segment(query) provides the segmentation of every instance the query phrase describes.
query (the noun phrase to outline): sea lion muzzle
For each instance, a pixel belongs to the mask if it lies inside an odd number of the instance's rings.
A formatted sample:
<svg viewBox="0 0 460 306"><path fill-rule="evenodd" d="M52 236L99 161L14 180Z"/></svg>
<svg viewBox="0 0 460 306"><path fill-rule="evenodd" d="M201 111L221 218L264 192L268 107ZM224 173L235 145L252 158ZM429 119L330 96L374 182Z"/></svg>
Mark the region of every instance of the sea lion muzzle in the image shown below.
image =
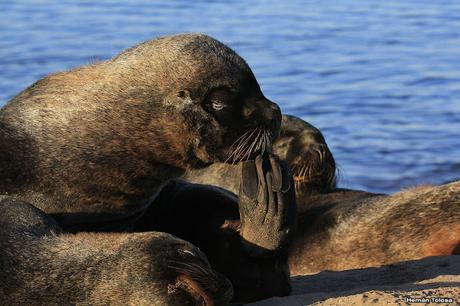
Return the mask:
<svg viewBox="0 0 460 306"><path fill-rule="evenodd" d="M266 99L262 99L247 105L249 104L244 105L243 114L245 119L250 122L254 122L262 128L265 128L273 134L273 137L277 135L281 124L281 113L280 109L278 105Z"/></svg>

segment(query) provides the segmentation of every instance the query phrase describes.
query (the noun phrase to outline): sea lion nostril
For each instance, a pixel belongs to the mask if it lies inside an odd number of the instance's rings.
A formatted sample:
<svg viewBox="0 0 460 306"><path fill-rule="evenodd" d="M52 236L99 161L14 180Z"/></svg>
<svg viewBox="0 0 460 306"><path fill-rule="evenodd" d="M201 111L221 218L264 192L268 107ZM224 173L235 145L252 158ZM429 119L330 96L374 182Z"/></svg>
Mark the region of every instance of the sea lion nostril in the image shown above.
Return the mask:
<svg viewBox="0 0 460 306"><path fill-rule="evenodd" d="M263 109L260 113L260 116L261 122L265 128L266 128L272 132L276 132L279 128L281 123L281 116L277 109L275 109L271 107Z"/></svg>

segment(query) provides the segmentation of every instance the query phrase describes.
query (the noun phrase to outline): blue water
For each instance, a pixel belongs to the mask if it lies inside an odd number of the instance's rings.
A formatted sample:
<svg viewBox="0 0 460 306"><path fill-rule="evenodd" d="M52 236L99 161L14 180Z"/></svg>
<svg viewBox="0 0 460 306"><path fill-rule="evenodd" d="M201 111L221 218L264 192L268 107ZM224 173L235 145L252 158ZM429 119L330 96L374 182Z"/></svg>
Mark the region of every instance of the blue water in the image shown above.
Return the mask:
<svg viewBox="0 0 460 306"><path fill-rule="evenodd" d="M0 0L0 105L39 78L51 72L67 69L98 59L108 59L126 47L157 36L181 32L205 32L230 45L250 64L266 96L280 105L283 112L300 116L322 130L340 167L341 186L388 192L421 183L440 183L460 177L460 29L460 1L359 0L300 1L222 1L169 1L149 3L145 1L15 1Z"/></svg>

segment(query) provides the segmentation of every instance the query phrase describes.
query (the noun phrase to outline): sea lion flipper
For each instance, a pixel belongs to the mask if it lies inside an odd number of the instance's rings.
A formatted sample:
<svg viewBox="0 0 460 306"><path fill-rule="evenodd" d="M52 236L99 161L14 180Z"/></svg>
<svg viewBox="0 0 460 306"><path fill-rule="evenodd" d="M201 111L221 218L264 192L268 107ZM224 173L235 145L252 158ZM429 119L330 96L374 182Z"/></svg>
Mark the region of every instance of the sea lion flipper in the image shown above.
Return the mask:
<svg viewBox="0 0 460 306"><path fill-rule="evenodd" d="M258 177L257 172L254 160L243 162L241 164L241 192L250 199L256 200L258 192Z"/></svg>
<svg viewBox="0 0 460 306"><path fill-rule="evenodd" d="M283 176L279 158L278 157L274 155L270 155L269 157L271 169L272 177L272 190L275 191L281 191L283 180Z"/></svg>
<svg viewBox="0 0 460 306"><path fill-rule="evenodd" d="M257 172L258 186L258 194L257 199L258 203L263 203L266 210L268 208L267 205L268 205L267 201L268 199L267 186L271 186L267 184L265 175L266 171L266 167L264 168L265 164L262 155L258 155L255 160L255 164Z"/></svg>
<svg viewBox="0 0 460 306"><path fill-rule="evenodd" d="M253 163L244 162L241 180L239 206L241 221L241 235L247 251L254 256L269 256L277 253L288 241L295 223L296 208L294 191L289 188L291 178L286 164L282 165L277 157L265 155L267 156L258 156ZM257 186L258 190L256 199L247 197L247 189L253 189L255 185L254 180L258 182ZM251 173L250 167L256 168ZM257 178L252 175L257 173ZM254 190L251 191L254 196Z"/></svg>

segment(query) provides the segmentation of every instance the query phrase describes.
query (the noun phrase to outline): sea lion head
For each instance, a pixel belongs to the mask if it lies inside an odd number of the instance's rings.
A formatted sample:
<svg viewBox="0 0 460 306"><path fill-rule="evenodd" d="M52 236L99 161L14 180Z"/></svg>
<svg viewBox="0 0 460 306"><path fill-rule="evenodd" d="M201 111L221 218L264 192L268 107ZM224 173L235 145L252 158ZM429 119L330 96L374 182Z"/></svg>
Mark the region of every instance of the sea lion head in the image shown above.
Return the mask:
<svg viewBox="0 0 460 306"><path fill-rule="evenodd" d="M279 135L273 142L273 152L288 163L294 180L297 195L308 195L314 193L322 193L330 191L336 187L336 166L334 158L326 143L325 139L320 130L308 123L293 116L288 115L284 115L282 121L282 131Z"/></svg>
<svg viewBox="0 0 460 306"><path fill-rule="evenodd" d="M130 285L132 292L143 292L142 296L132 294L131 304L173 305L195 305L204 306L227 305L233 297L233 290L232 285L226 277L212 269L206 256L196 247L192 244L168 234L162 233L156 233L157 237L150 243L144 245L138 244L137 246L147 257L136 256L139 250L125 250L132 252L130 273L138 277L133 279ZM145 233L137 235L151 235L154 233ZM145 288L151 284L149 288Z"/></svg>
<svg viewBox="0 0 460 306"><path fill-rule="evenodd" d="M151 127L161 134L163 159L167 159L167 154L175 156L172 161L182 161L180 167L194 168L215 162L233 162L245 159L250 159L261 152L269 150L271 146L271 139L277 134L281 121L281 115L279 107L264 96L254 75L246 62L231 49L217 40L203 34L184 34L169 36L146 42L136 47L127 50L111 61L117 63L117 71L121 71L133 95L143 95L142 99L147 100L155 114L155 126ZM130 77L135 74L135 83ZM119 69L124 65L126 69Z"/></svg>

